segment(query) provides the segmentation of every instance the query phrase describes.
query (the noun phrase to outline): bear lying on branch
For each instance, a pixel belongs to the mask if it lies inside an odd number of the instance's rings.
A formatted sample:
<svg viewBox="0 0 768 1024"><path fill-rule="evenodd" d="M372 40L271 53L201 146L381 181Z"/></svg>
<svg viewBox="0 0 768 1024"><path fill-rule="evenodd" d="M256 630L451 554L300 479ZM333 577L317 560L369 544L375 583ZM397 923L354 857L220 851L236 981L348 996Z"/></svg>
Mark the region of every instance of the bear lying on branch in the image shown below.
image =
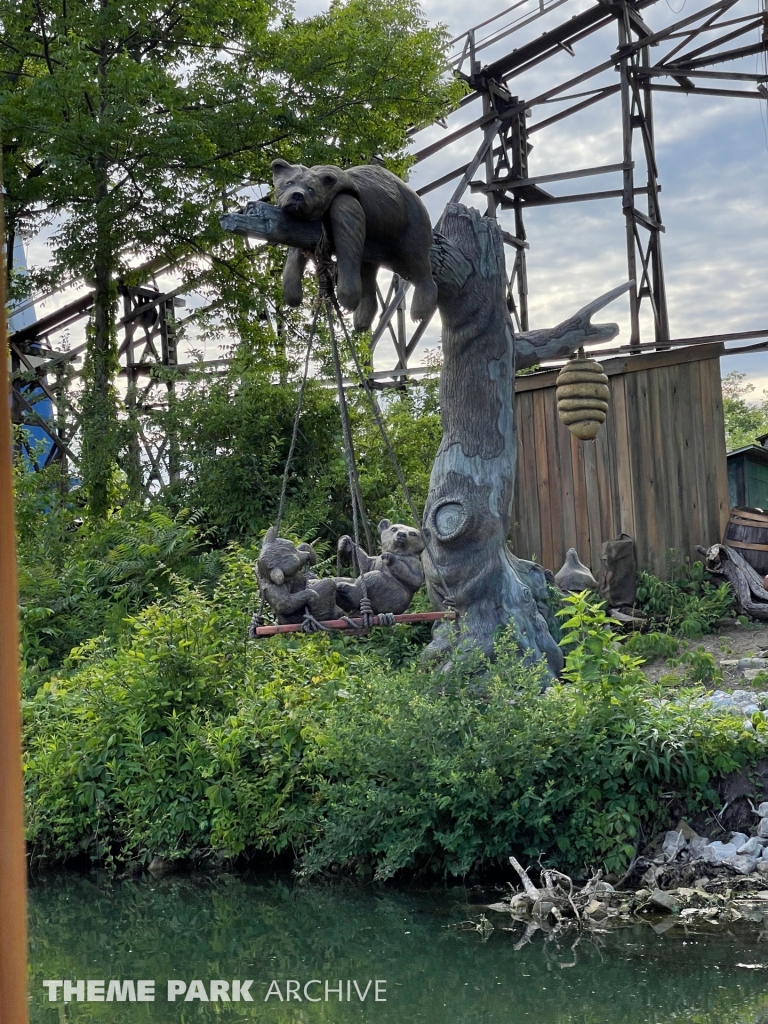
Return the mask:
<svg viewBox="0 0 768 1024"><path fill-rule="evenodd" d="M391 172L377 165L363 165L346 170L330 165L307 167L276 158L272 163L276 206L291 216L304 221L323 221L337 260L336 294L342 307L354 311L353 322L357 331L370 329L377 311L376 278L380 266L385 266L411 283L415 287L410 316L417 321L430 318L437 304L437 287L432 277L430 258L432 231L428 213L417 194ZM307 260L314 253L290 247L282 278L284 299L288 306L299 306L302 300L302 279ZM373 243L382 257L373 263L362 259L366 242Z"/></svg>

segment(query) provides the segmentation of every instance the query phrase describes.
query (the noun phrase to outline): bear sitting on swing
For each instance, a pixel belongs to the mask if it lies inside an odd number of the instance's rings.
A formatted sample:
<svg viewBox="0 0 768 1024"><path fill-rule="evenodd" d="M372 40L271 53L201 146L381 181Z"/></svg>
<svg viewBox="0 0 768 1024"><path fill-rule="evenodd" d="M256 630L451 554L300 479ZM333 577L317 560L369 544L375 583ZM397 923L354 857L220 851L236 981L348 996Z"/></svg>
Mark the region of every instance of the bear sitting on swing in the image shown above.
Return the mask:
<svg viewBox="0 0 768 1024"><path fill-rule="evenodd" d="M309 570L317 561L317 556L310 544L302 543L297 546L285 538L280 538L274 526L266 532L256 567L256 573L261 593L280 624L301 623L309 618L318 621L339 618L343 613L336 604L336 582L331 578L318 578L311 576Z"/></svg>
<svg viewBox="0 0 768 1024"><path fill-rule="evenodd" d="M382 519L378 525L382 554L371 557L347 535L340 537L337 548L340 555L352 555L352 563L361 575L355 581L340 577L336 579L336 601L347 613L359 613L362 599L367 595L373 614L402 614L408 609L414 595L424 583L424 573L420 557L425 545L419 530L403 524L393 524L387 519Z"/></svg>

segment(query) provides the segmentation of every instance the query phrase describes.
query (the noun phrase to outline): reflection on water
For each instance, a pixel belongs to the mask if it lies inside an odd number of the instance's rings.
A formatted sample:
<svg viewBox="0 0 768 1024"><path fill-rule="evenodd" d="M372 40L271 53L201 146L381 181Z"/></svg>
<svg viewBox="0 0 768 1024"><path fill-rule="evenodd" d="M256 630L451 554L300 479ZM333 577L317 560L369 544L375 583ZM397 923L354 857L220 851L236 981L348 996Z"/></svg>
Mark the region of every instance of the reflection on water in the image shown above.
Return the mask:
<svg viewBox="0 0 768 1024"><path fill-rule="evenodd" d="M768 1024L768 943L762 945L754 931L722 931L713 935L688 934L676 927L659 936L645 926L603 936L601 948L585 939L572 950L573 938L560 948L540 937L516 951L521 932L496 930L488 937L450 927L471 915L464 890L398 893L348 887L309 887L228 877L211 882L170 877L160 882L122 883L64 875L35 880L30 891L30 1003L32 1024L72 1022L275 1022L347 1022L449 1024L647 1024ZM77 980L103 981L106 995L110 980L155 980L155 1002L115 1002L90 1002L77 1002ZM187 994L211 996L211 980L226 983L217 992L232 994L232 981L247 982L253 1002L167 1000L167 980L183 982ZM66 980L73 984L73 1001L49 1002L43 980ZM294 998L285 1002L288 981ZM373 984L380 981L378 1003Z"/></svg>

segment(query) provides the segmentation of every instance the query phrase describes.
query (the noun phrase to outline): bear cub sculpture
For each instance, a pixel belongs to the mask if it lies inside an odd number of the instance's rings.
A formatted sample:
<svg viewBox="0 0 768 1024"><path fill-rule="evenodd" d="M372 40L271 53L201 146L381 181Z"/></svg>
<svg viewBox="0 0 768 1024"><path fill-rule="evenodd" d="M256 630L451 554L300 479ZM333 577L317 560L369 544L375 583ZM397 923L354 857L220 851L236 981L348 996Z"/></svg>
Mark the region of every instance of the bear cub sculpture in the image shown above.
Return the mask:
<svg viewBox="0 0 768 1024"><path fill-rule="evenodd" d="M420 556L425 546L421 534L417 529L401 524L393 524L385 518L378 525L382 554L372 557L346 534L337 541L340 555L353 556L353 563L361 574L356 580L336 578L336 601L347 613L358 613L364 595L362 579L374 614L402 614L407 610L415 593L424 584L424 574Z"/></svg>
<svg viewBox="0 0 768 1024"><path fill-rule="evenodd" d="M376 164L353 167L345 170L332 165L302 166L277 159L272 162L275 204L293 217L307 221L324 220L337 261L337 298L342 307L354 311L353 322L356 330L363 331L370 328L377 311L376 278L379 267L384 266L411 282L415 290L410 313L415 321L429 318L437 306L437 288L432 276L430 260L432 229L427 211L419 196L394 174ZM302 300L302 278L309 252L290 247L282 278L284 299L288 306L299 306Z"/></svg>
<svg viewBox="0 0 768 1024"><path fill-rule="evenodd" d="M300 623L313 619L317 621L338 618L343 614L336 604L336 581L331 578L318 578L311 576L309 570L317 561L317 556L310 544L302 543L297 546L287 539L278 537L276 529L272 526L265 535L256 567L256 573L261 593L281 624Z"/></svg>

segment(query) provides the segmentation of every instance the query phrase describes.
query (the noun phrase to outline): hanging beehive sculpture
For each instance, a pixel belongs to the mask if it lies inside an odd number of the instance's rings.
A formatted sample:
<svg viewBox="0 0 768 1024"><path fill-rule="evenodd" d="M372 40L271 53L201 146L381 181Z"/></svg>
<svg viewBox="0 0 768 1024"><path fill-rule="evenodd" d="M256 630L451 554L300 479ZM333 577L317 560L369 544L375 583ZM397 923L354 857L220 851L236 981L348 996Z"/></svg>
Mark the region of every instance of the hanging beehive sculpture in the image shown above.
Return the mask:
<svg viewBox="0 0 768 1024"><path fill-rule="evenodd" d="M564 365L556 380L557 389L556 394L559 418L579 440L591 440L596 437L602 424L605 422L610 394L607 377L601 364L585 356L582 348L577 355Z"/></svg>

